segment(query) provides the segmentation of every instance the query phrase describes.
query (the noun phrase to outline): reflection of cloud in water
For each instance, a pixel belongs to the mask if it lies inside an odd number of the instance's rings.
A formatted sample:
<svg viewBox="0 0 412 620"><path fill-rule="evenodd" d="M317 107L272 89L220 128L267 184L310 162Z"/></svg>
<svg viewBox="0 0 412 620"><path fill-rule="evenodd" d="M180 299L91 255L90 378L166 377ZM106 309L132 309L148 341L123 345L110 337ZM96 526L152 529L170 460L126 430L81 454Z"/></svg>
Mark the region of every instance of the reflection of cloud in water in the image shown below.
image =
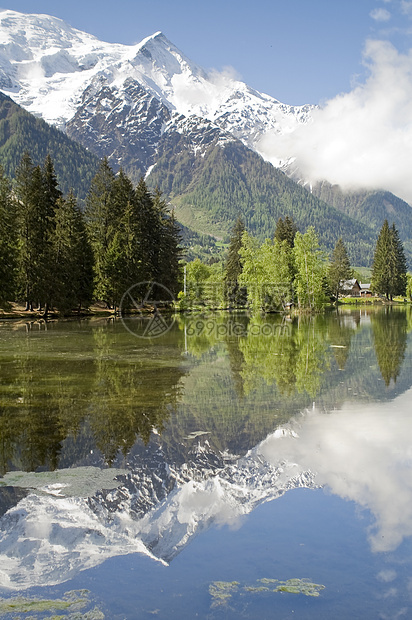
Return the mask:
<svg viewBox="0 0 412 620"><path fill-rule="evenodd" d="M345 405L343 409L326 414L312 411L296 422L298 439L286 436L281 441L272 434L260 446L261 453L270 462L277 461L281 458L298 463L303 468L317 472L316 482L329 487L332 492L343 498L351 500L368 509L375 515L376 523L370 534L370 542L373 551L393 551L405 537L412 536L412 447L410 439L412 435L412 418L410 408L412 389L391 402L363 405Z"/></svg>

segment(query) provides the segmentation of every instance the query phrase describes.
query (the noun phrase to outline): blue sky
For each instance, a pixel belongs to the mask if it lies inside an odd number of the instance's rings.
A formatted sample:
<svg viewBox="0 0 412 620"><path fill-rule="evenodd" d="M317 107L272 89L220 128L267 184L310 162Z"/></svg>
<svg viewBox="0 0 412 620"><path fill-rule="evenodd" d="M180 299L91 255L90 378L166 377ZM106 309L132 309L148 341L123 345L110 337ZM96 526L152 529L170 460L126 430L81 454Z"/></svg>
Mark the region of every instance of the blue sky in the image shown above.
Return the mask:
<svg viewBox="0 0 412 620"><path fill-rule="evenodd" d="M251 86L288 104L322 103L341 93L350 91L354 83L365 80L368 72L363 63L363 53L367 39L390 40L400 53L412 48L412 0L210 0L200 3L187 0L98 0L70 0L66 3L49 0L0 0L1 7L31 13L45 13L60 17L75 27L93 34L103 40L128 44L135 43L159 29L191 59L207 69L214 68L219 70L229 66L235 69L240 78Z"/></svg>

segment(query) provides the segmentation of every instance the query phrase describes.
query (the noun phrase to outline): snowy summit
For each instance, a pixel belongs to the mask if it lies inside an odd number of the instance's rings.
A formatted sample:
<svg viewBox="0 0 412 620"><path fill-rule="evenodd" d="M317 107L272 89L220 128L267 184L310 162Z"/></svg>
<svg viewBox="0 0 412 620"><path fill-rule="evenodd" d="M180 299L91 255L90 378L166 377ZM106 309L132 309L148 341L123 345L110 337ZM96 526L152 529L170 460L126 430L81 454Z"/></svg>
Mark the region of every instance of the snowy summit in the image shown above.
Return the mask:
<svg viewBox="0 0 412 620"><path fill-rule="evenodd" d="M310 118L313 106L288 106L267 95L259 93L227 73L207 72L190 60L171 43L162 32L157 32L135 45L112 44L100 41L93 36L73 28L60 19L46 15L24 14L5 9L0 14L0 88L25 109L64 130L84 103L86 89L92 89L95 97L104 87L115 95L117 110L122 99L124 105L131 104L125 95L125 84L136 83L149 95L167 108L171 115L187 117L195 116L208 121L239 139L247 146L260 152L259 143L267 132L287 133ZM114 101L109 97L104 101L109 115Z"/></svg>

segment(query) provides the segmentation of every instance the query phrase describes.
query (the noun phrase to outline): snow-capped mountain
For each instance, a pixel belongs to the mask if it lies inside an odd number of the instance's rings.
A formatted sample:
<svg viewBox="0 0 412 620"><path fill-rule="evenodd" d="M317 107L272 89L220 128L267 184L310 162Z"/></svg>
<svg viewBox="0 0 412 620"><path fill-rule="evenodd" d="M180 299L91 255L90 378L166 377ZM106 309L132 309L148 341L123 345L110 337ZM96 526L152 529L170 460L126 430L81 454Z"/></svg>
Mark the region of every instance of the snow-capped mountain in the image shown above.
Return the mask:
<svg viewBox="0 0 412 620"><path fill-rule="evenodd" d="M140 172L145 171L154 163L153 154L163 133L171 129L183 132L182 118L196 120L201 125L222 130L224 136L231 135L258 152L261 138L268 132L281 134L290 131L310 118L312 106L295 107L286 105L267 95L259 93L233 77L215 72L207 72L184 56L162 33L158 32L135 45L124 45L101 42L93 36L75 29L59 19L45 15L31 15L5 10L0 13L0 88L25 109L64 130L100 155L105 154L114 162L123 163L124 150L131 146L135 157L141 161Z"/></svg>

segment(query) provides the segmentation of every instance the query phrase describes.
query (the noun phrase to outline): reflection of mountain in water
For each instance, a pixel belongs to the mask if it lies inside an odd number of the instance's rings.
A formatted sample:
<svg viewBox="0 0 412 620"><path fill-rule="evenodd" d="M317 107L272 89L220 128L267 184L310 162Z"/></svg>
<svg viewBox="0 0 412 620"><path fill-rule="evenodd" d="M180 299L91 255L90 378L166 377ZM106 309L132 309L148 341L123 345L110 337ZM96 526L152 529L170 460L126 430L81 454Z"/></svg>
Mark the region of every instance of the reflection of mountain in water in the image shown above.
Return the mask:
<svg viewBox="0 0 412 620"><path fill-rule="evenodd" d="M31 493L1 518L0 561L0 585L16 589L59 583L116 555L143 553L163 562L169 562L198 534L215 524L233 524L264 502L271 501L292 488L325 485L334 494L354 502L373 513L375 524L368 534L373 551L393 551L404 539L412 536L412 495L410 439L412 428L410 391L391 402L372 404L347 404L342 409L325 413L314 409L297 416L287 428L277 430L241 458L212 450L203 436L197 437L183 464L177 465L166 460L160 439L146 448L136 446L128 464L128 471L120 472L113 483L102 486L110 490L94 492L89 469L77 468L60 473L55 471L52 485L49 473L29 474L36 479L42 495ZM72 477L77 489L83 488L82 497L72 495L67 471ZM9 473L4 481L17 487L20 474Z"/></svg>
<svg viewBox="0 0 412 620"><path fill-rule="evenodd" d="M164 562L170 562L194 536L215 523L222 524L233 523L263 502L272 500L293 487L314 487L313 475L295 464L281 461L271 464L262 457L258 447L240 459L215 453L205 443L192 451L187 462L177 469L164 461L161 448L152 446L139 455L134 456L128 474L118 476L115 489L100 492L88 499L77 497L65 497L65 486L59 484L56 498L56 482L47 496L44 486L41 496L31 493L1 518L0 561L0 585L10 588L22 589L38 585L51 585L65 581L80 571L99 564L109 557L137 552L144 553ZM9 474L8 478L16 484L16 474ZM80 467L79 476L85 476Z"/></svg>

